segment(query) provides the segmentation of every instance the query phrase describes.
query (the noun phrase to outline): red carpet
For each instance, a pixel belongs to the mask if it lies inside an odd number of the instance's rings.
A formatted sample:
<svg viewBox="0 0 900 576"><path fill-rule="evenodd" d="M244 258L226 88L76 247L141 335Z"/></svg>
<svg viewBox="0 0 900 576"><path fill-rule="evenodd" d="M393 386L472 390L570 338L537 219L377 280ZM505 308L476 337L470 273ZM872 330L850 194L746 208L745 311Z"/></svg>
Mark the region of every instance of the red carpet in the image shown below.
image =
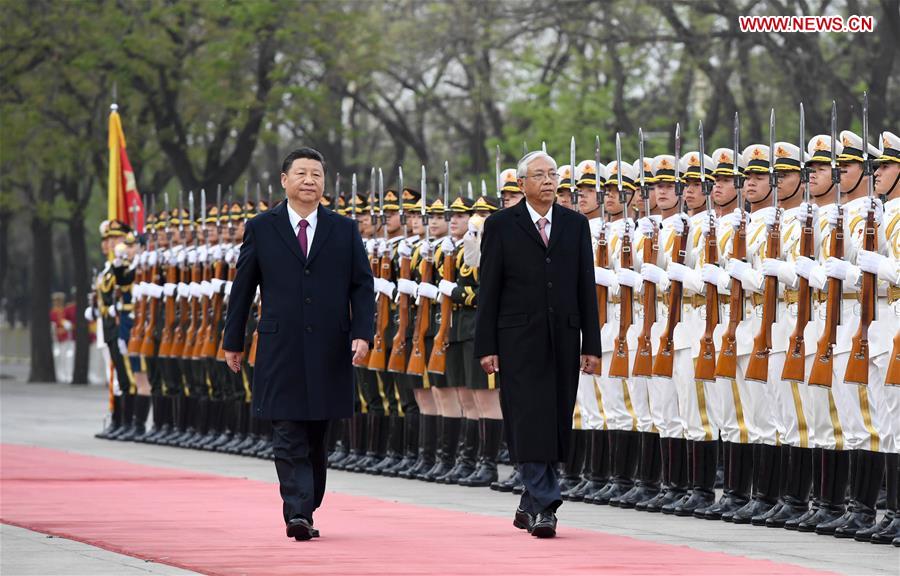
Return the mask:
<svg viewBox="0 0 900 576"><path fill-rule="evenodd" d="M269 483L139 465L47 449L0 444L0 521L86 543L123 554L210 574L587 574L744 575L755 574L797 576L821 573L792 565L701 551L563 526L557 540L539 541L512 527L509 519L400 504L371 498L330 493L315 520L324 537L304 544L286 539L280 516L281 507L276 486Z"/></svg>

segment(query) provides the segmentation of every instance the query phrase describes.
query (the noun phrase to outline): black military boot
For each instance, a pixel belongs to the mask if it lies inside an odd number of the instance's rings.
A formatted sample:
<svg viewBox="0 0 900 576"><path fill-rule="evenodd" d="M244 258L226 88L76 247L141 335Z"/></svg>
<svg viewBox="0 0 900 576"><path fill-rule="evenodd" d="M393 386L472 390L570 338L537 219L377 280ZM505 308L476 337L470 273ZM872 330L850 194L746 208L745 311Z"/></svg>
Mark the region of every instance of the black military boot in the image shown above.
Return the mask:
<svg viewBox="0 0 900 576"><path fill-rule="evenodd" d="M720 464L717 468L717 477L716 484L718 487L719 477L719 472L722 471L722 485L723 493L718 502L706 508L694 511L694 517L704 519L721 519L721 510L731 494L731 489L729 480L729 476L731 471L731 442L720 441ZM709 513L712 517L708 516Z"/></svg>
<svg viewBox="0 0 900 576"><path fill-rule="evenodd" d="M110 436L115 435L119 430L122 425L123 416L121 404L114 398L112 410L109 416L109 421L104 429L94 435L95 438L102 439L110 439Z"/></svg>
<svg viewBox="0 0 900 576"><path fill-rule="evenodd" d="M754 517L761 517L771 510L777 503L778 486L780 481L778 470L780 463L780 452L779 447L765 444L758 444L755 449L759 459L754 464L754 494L750 502L735 513L732 517L731 521L736 524L750 524Z"/></svg>
<svg viewBox="0 0 900 576"><path fill-rule="evenodd" d="M626 494L634 485L634 480L637 470L637 465L640 453L640 434L636 431L614 431L618 437L615 452L612 456L613 472L612 484L594 498L594 504L602 505L607 504L612 505L612 501Z"/></svg>
<svg viewBox="0 0 900 576"><path fill-rule="evenodd" d="M381 475L386 470L397 464L403 459L404 443L404 427L405 417L397 415L390 415L388 422L388 434L387 451L381 461L365 470L366 473L374 475Z"/></svg>
<svg viewBox="0 0 900 576"><path fill-rule="evenodd" d="M249 427L246 415L246 411L243 406L243 400L231 400L230 403L233 417L233 433L231 439L225 444L219 447L219 451L224 453L237 454L237 448L245 441L249 431Z"/></svg>
<svg viewBox="0 0 900 576"><path fill-rule="evenodd" d="M674 507L673 513L677 516L692 516L696 510L704 510L715 504L715 492L716 462L718 447L716 441L694 441L691 466L692 470L692 489L689 497Z"/></svg>
<svg viewBox="0 0 900 576"><path fill-rule="evenodd" d="M348 454L346 458L334 464L334 468L340 470L347 470L353 467L359 460L365 456L366 448L367 444L366 439L368 431L367 419L367 415L362 413L354 413L349 422L349 430L350 434L349 439Z"/></svg>
<svg viewBox="0 0 900 576"><path fill-rule="evenodd" d="M671 485L670 476L670 439L666 438L660 437L660 489L657 495L648 500L635 505L635 510L642 511L660 512L662 504L660 502L664 499L669 486Z"/></svg>
<svg viewBox="0 0 900 576"><path fill-rule="evenodd" d="M648 503L646 510L650 512L661 512L665 514L674 514L674 509L682 500L686 498L689 485L688 476L689 463L688 458L688 440L681 438L668 438L668 465L669 469L668 476L668 485L665 491L660 493L660 497L652 505Z"/></svg>
<svg viewBox="0 0 900 576"><path fill-rule="evenodd" d="M596 496L606 487L610 480L610 462L609 439L609 432L606 430L591 430L591 446L589 458L590 464L589 481L584 490L583 502L593 504Z"/></svg>
<svg viewBox="0 0 900 576"><path fill-rule="evenodd" d="M134 434L132 441L138 442L142 442L144 438L149 434L146 426L151 406L151 397L144 395L135 395L135 401L133 426Z"/></svg>
<svg viewBox="0 0 900 576"><path fill-rule="evenodd" d="M654 432L640 432L640 450L638 468L638 478L632 489L622 496L610 501L610 505L616 506L627 509L635 508L639 503L647 502L659 494L660 488L660 475L661 459L659 434Z"/></svg>
<svg viewBox="0 0 900 576"><path fill-rule="evenodd" d="M812 464L811 468L812 472L811 479L812 484L810 498L810 505L806 512L797 518L792 519L785 522L784 528L790 530L798 530L799 524L808 520L817 513L821 505L821 496L823 456L823 449L819 448L811 448L811 454Z"/></svg>
<svg viewBox="0 0 900 576"><path fill-rule="evenodd" d="M186 412L190 423L184 430L182 436L174 440L178 447L187 448L201 439L205 431L209 416L209 403L208 398L187 397Z"/></svg>
<svg viewBox="0 0 900 576"><path fill-rule="evenodd" d="M442 484L457 484L459 480L471 474L475 467L475 456L477 451L479 430L478 420L464 418L454 466L451 470L442 476L438 477L435 481Z"/></svg>
<svg viewBox="0 0 900 576"><path fill-rule="evenodd" d="M243 443L235 448L236 454L247 456L251 454L250 449L258 443L260 439L260 421L252 416L250 404L245 403L244 406L245 417L248 422L248 432Z"/></svg>
<svg viewBox="0 0 900 576"><path fill-rule="evenodd" d="M188 411L187 404L187 399L183 396L175 396L170 398L172 414L172 419L173 425L169 434L158 439L157 443L161 445L166 445L177 446L177 442L185 433L185 428L189 420L186 417Z"/></svg>
<svg viewBox="0 0 900 576"><path fill-rule="evenodd" d="M459 481L459 485L469 487L488 487L498 479L497 458L502 435L502 420L484 418L479 420L480 430L480 456L476 467L473 473Z"/></svg>
<svg viewBox="0 0 900 576"><path fill-rule="evenodd" d="M850 467L848 451L842 451L824 449L822 455L822 473L820 499L820 505L818 511L805 521L799 523L797 529L801 532L814 532L817 526L826 524L842 516L845 510L845 499Z"/></svg>
<svg viewBox="0 0 900 576"><path fill-rule="evenodd" d="M585 468L585 463L588 450L588 442L589 438L588 431L573 429L570 433L570 440L568 456L562 467L562 472L559 481L561 496L563 500L569 500L572 494L578 491L583 481L583 472Z"/></svg>
<svg viewBox="0 0 900 576"><path fill-rule="evenodd" d="M704 514L705 518L714 520L719 519L731 523L734 514L748 503L751 498L751 490L757 451L754 444L731 443L729 448L730 456L730 469L726 481L730 490L723 502L718 505L719 509L712 507Z"/></svg>
<svg viewBox="0 0 900 576"><path fill-rule="evenodd" d="M593 448L593 430L584 430L579 433L585 434L585 454L580 475L581 479L579 483L573 488L568 491L568 500L574 502L582 502L586 496L595 492L600 488L592 479L592 463L591 463Z"/></svg>
<svg viewBox="0 0 900 576"><path fill-rule="evenodd" d="M770 498L774 498L775 502L773 506L766 511L751 518L751 524L755 526L765 526L768 519L774 517L784 505L783 496L787 487L787 473L789 465L789 447L785 445L776 446L776 465L773 470L773 475L771 493Z"/></svg>
<svg viewBox="0 0 900 576"><path fill-rule="evenodd" d="M444 476L453 469L456 461L456 453L459 446L460 433L460 429L463 423L463 419L458 417L440 417L440 445L434 466L429 470L416 478L428 482L435 482L437 478Z"/></svg>
<svg viewBox="0 0 900 576"><path fill-rule="evenodd" d="M347 458L349 454L350 434L350 419L341 419L336 426L332 426L330 433L333 437L331 441L331 448L329 452L327 463L329 468L335 468L335 464Z"/></svg>
<svg viewBox="0 0 900 576"><path fill-rule="evenodd" d="M439 416L420 414L419 419L419 425L418 438L419 444L418 448L417 459L411 467L399 473L399 477L407 479L414 479L431 469L434 465L437 439Z"/></svg>
<svg viewBox="0 0 900 576"><path fill-rule="evenodd" d="M900 492L900 453L886 454L886 512L882 522L876 525L876 529L869 534L864 531L857 531L855 539L864 541L868 536L868 541L875 544L890 544L896 539L900 538L900 507L898 507L898 492Z"/></svg>
<svg viewBox="0 0 900 576"><path fill-rule="evenodd" d="M122 426L114 433L109 436L110 439L122 441L130 441L135 437L134 424L135 394L122 394L119 398L122 405L122 411L123 415Z"/></svg>
<svg viewBox="0 0 900 576"><path fill-rule="evenodd" d="M853 538L860 531L872 528L875 524L877 511L876 506L883 480L886 462L885 453L861 450L857 471L858 481L854 481L853 485L856 489L852 494L848 510L849 516L842 525L835 528L834 536L838 538Z"/></svg>
<svg viewBox="0 0 900 576"><path fill-rule="evenodd" d="M812 448L787 447L789 455L787 470L784 474L785 479L784 492L782 499L783 503L776 513L765 521L766 527L783 528L788 521L797 520L809 510L809 496L812 485Z"/></svg>
<svg viewBox="0 0 900 576"><path fill-rule="evenodd" d="M390 417L386 415L374 415L370 414L368 424L368 446L366 454L352 469L348 467L348 470L362 473L379 463L385 456L387 449L388 439L389 433Z"/></svg>
<svg viewBox="0 0 900 576"><path fill-rule="evenodd" d="M396 477L407 470L413 467L417 460L418 456L420 425L420 415L416 413L412 415L408 415L403 418L403 448L401 460L391 467L383 471L383 476Z"/></svg>
<svg viewBox="0 0 900 576"><path fill-rule="evenodd" d="M154 395L146 397L148 402L147 415L147 419L152 411L153 417L153 426L146 429L144 433L134 439L135 442L142 443L147 443L150 438L159 433L159 431L162 425L163 417L159 403L159 395Z"/></svg>

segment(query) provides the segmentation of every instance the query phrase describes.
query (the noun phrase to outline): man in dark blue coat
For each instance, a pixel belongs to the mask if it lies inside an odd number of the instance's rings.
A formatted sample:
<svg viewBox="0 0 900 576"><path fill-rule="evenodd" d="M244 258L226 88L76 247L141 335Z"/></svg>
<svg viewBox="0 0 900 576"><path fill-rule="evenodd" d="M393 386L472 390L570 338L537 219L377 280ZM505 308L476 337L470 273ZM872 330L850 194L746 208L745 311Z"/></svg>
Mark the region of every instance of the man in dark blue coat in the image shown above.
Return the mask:
<svg viewBox="0 0 900 576"><path fill-rule="evenodd" d="M303 541L319 535L313 527L313 513L321 504L324 497L327 455L325 442L329 420L352 417L354 401L353 361L366 357L374 328L374 295L372 274L356 222L319 205L326 181L326 161L316 149L301 148L290 153L283 162L281 180L287 199L247 222L229 302L223 344L228 365L235 372L240 369L247 316L258 287L262 312L257 326L258 344L252 391L253 417L272 421L274 454L288 536Z"/></svg>

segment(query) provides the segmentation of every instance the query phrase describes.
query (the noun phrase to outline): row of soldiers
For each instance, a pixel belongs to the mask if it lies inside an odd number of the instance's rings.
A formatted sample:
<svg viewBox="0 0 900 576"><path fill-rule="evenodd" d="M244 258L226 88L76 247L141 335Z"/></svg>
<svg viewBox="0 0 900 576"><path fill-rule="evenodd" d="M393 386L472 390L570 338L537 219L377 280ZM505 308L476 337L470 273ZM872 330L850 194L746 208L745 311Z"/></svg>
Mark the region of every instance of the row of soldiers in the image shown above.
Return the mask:
<svg viewBox="0 0 900 576"><path fill-rule="evenodd" d="M653 512L778 527L898 545L898 454L900 438L900 388L896 379L900 241L900 138L882 132L877 149L851 131L813 137L805 148L782 142L660 156L630 163L587 160L558 168L558 202L588 217L593 235L604 354L598 374L581 376L569 461L563 463L564 499ZM517 474L498 482L497 465L502 443L499 375L485 376L472 353L477 305L481 224L490 214L522 200L515 169L498 173L497 197L450 197L446 192L430 203L411 187L323 200L333 209L357 220L370 257L378 302L375 342L369 357L357 368L358 399L355 417L332 427L330 465L337 469L521 492ZM110 359L119 383L111 437L266 455L269 431L249 416L255 340L248 338L244 369L234 377L224 368L220 335L244 221L266 204L213 207L198 222L180 209L148 221L148 242L132 257L120 250L98 279L98 316L123 318L133 311L135 327ZM133 383L146 373L155 428L144 431L147 410ZM864 332L867 356L860 373L854 364L856 333ZM876 502L886 479L887 514L876 524ZM718 464L724 468L724 495L717 502L714 491Z"/></svg>

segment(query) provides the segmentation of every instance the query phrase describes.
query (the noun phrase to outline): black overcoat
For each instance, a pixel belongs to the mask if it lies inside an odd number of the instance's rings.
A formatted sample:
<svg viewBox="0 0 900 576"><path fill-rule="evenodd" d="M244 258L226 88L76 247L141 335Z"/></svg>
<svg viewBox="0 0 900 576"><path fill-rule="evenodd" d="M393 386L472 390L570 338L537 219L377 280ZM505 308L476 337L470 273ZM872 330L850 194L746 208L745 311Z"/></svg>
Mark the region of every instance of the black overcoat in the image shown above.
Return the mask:
<svg viewBox="0 0 900 576"><path fill-rule="evenodd" d="M320 206L317 213L317 224L308 257L303 255L289 219L285 200L272 209L247 221L229 301L224 336L224 350L244 351L245 323L258 286L261 299L261 316L258 323L258 343L252 390L253 415L258 418L276 420L317 420L347 418L353 414L354 390L351 339L373 340L374 300L373 277L356 222Z"/></svg>
<svg viewBox="0 0 900 576"><path fill-rule="evenodd" d="M573 211L554 204L549 245L545 247L523 201L514 206L495 213L485 221L482 242L479 299L476 323L475 354L478 358L495 354L499 356L501 402L511 457L518 462L557 462L566 458L579 377L580 353L600 356L601 349L590 235L587 218Z"/></svg>

